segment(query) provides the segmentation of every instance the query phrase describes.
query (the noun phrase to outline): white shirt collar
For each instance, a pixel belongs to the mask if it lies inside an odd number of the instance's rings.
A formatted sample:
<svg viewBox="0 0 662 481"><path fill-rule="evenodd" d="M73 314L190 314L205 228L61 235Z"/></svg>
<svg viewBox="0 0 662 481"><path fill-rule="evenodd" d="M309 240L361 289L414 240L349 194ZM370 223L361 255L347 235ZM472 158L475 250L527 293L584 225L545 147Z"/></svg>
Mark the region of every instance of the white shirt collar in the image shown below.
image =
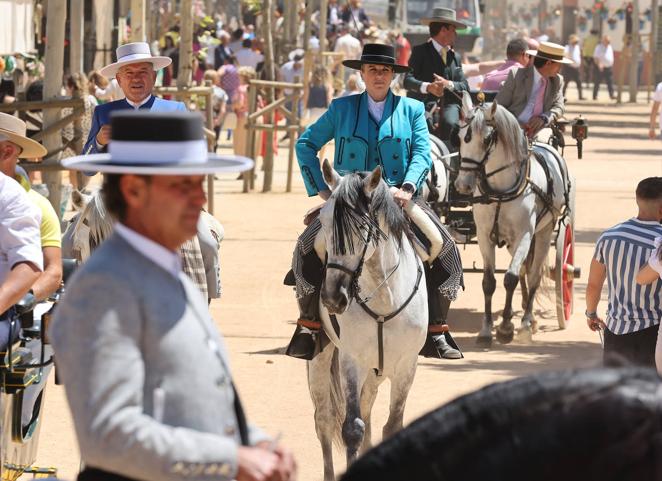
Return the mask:
<svg viewBox="0 0 662 481"><path fill-rule="evenodd" d="M118 221L115 225L116 232L127 241L130 245L147 258L172 275L177 279L182 269L181 259L178 253L170 250L133 230Z"/></svg>
<svg viewBox="0 0 662 481"><path fill-rule="evenodd" d="M138 103L135 103L130 100L128 98L124 99L135 109L138 109L143 105L145 104L151 99L152 95L150 94L142 101Z"/></svg>
<svg viewBox="0 0 662 481"><path fill-rule="evenodd" d="M368 108L371 115L379 124L383 115L384 108L385 106L386 98L382 101L378 102L372 99L369 94L366 93L368 100Z"/></svg>
<svg viewBox="0 0 662 481"><path fill-rule="evenodd" d="M435 39L431 38L432 43L434 47L437 52L441 52L442 48L444 48L445 47L447 51L450 51L450 47L448 46L444 46L437 42Z"/></svg>

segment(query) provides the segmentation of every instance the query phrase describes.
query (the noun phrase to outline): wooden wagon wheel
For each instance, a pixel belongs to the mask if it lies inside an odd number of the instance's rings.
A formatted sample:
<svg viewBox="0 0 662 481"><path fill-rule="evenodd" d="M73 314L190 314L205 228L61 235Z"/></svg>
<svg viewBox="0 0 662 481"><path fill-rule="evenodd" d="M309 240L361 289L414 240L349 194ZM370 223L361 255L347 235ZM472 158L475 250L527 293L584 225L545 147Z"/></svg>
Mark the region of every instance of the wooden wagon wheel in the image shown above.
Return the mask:
<svg viewBox="0 0 662 481"><path fill-rule="evenodd" d="M575 242L573 225L569 222L562 222L559 228L559 232L556 241L555 264L553 270L553 276L555 283L556 303L557 321L560 328L564 329L568 322L573 311L574 291L574 279L579 278L581 273L580 267L574 267L574 250Z"/></svg>

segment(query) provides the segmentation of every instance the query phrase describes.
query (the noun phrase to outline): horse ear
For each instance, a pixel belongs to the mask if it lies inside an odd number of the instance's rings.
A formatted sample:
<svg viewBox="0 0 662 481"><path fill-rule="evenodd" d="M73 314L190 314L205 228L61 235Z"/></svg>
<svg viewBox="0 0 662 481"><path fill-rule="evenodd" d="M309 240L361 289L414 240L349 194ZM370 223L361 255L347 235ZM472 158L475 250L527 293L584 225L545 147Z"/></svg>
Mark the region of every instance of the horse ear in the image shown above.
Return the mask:
<svg viewBox="0 0 662 481"><path fill-rule="evenodd" d="M463 92L462 101L462 112L463 118L467 118L473 108L473 104L469 92L465 91Z"/></svg>
<svg viewBox="0 0 662 481"><path fill-rule="evenodd" d="M381 181L382 175L382 171L381 166L378 165L364 180L364 188L366 193L369 194L373 192L378 186Z"/></svg>
<svg viewBox="0 0 662 481"><path fill-rule="evenodd" d="M324 179L328 186L333 190L336 188L339 183L341 178L340 176L331 165L328 159L324 159L322 166L322 171Z"/></svg>
<svg viewBox="0 0 662 481"><path fill-rule="evenodd" d="M491 117L493 118L496 113L498 105L497 101L495 99L492 103L491 108Z"/></svg>
<svg viewBox="0 0 662 481"><path fill-rule="evenodd" d="M82 211L85 207L91 200L91 196L85 194L75 189L71 193L71 197L72 203L74 210L78 211Z"/></svg>

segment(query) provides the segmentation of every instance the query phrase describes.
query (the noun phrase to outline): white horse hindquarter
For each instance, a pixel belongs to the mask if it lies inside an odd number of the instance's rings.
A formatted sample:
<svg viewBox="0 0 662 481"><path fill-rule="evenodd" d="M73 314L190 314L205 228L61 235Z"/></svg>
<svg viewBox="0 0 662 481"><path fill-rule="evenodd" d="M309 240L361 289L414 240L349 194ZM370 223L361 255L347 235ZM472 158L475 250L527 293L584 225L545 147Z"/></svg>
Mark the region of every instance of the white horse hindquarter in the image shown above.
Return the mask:
<svg viewBox="0 0 662 481"><path fill-rule="evenodd" d="M536 156L532 157L530 176L531 181L549 196L554 210L553 217L549 213L538 223L537 230L546 226L552 219L556 220L558 212L561 212L565 204L566 174L561 169L567 169L564 159L560 157L556 151L546 144L534 144L534 150L542 155L551 179L552 187L552 192L548 192L549 188L547 175ZM537 199L537 203L540 211L543 205L542 199Z"/></svg>

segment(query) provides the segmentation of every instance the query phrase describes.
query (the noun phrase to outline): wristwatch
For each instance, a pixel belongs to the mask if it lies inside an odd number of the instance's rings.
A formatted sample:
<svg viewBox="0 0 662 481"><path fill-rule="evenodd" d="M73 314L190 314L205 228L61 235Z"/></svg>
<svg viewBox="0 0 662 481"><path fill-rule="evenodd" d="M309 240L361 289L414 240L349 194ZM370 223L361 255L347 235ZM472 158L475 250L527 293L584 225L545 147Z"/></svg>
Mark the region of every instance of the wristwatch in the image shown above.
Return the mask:
<svg viewBox="0 0 662 481"><path fill-rule="evenodd" d="M595 311L589 312L587 309L585 312L585 316L589 319L593 320L598 318L597 312Z"/></svg>
<svg viewBox="0 0 662 481"><path fill-rule="evenodd" d="M401 188L404 192L414 194L416 190L416 189L415 185L409 182L406 182L402 184Z"/></svg>

